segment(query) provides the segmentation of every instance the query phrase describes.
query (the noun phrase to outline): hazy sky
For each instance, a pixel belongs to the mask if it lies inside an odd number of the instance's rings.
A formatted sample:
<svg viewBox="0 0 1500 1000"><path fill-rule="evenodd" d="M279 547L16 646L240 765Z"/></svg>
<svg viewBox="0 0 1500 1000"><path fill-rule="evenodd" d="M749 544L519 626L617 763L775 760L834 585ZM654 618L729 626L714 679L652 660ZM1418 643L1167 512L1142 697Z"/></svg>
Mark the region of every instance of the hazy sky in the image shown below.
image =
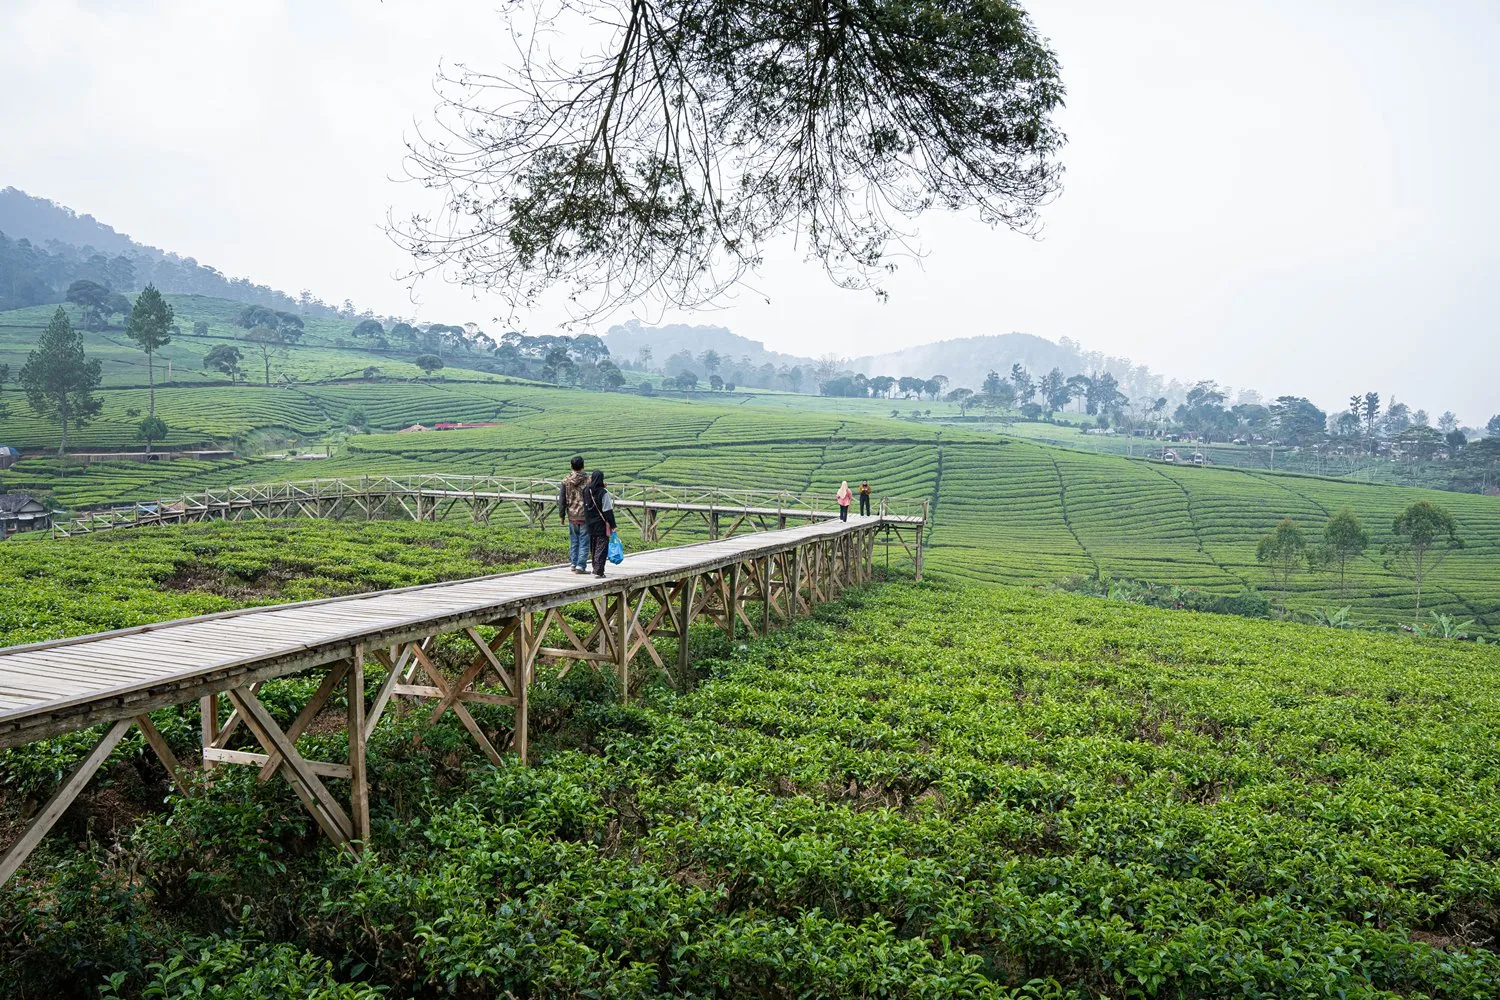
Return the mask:
<svg viewBox="0 0 1500 1000"><path fill-rule="evenodd" d="M1249 0L1234 5L1188 0L1126 5L1104 0L1031 0L1027 8L1061 55L1068 92L1065 188L1036 241L957 218L929 218L919 228L928 256L890 282L890 302L833 288L818 269L786 253L773 258L756 285L770 300L747 294L697 320L725 324L776 349L855 356L948 337L1019 330L1129 357L1167 374L1307 396L1336 409L1352 391L1374 388L1436 413L1450 407L1472 425L1500 410L1500 137L1500 4L1492 0ZM486 325L505 310L455 287L426 282L415 305L392 277L405 262L379 229L388 208L430 206L422 190L389 180L399 174L403 135L432 111L431 77L440 58L492 67L502 52L496 4L428 0L236 0L0 0L1 92L0 186L10 184L89 213L137 239L295 293L302 288L387 313ZM532 315L530 332L551 331L562 313L546 308Z"/></svg>

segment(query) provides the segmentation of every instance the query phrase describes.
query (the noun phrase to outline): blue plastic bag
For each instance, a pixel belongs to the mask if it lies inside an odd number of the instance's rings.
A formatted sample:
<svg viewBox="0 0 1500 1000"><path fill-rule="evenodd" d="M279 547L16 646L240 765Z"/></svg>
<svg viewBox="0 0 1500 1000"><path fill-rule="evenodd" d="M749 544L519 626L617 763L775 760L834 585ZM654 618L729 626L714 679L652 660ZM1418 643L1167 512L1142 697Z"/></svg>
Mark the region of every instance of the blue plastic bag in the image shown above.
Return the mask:
<svg viewBox="0 0 1500 1000"><path fill-rule="evenodd" d="M617 564L622 563L624 556L623 545L617 531L612 531L610 537L608 545L608 559L610 563Z"/></svg>

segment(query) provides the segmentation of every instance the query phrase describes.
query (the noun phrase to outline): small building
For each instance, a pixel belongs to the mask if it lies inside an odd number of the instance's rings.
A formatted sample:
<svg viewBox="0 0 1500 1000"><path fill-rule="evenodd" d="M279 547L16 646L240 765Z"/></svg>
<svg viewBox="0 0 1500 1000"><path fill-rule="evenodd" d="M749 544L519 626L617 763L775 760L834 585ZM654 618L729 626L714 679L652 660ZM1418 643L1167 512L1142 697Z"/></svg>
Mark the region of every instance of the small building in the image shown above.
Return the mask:
<svg viewBox="0 0 1500 1000"><path fill-rule="evenodd" d="M6 469L20 460L21 454L19 450L10 446L0 445L0 469Z"/></svg>
<svg viewBox="0 0 1500 1000"><path fill-rule="evenodd" d="M0 539L6 538L15 533L28 531L45 530L50 527L50 511L43 503L28 493L17 492L15 493L0 493Z"/></svg>

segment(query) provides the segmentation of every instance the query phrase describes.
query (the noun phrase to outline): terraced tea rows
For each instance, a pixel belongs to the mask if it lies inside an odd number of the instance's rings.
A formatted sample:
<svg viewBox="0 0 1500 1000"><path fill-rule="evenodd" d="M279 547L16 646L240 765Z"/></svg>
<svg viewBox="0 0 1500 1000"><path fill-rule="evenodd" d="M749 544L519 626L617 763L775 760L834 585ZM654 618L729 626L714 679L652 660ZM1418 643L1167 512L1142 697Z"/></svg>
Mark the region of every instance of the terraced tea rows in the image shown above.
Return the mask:
<svg viewBox="0 0 1500 1000"><path fill-rule="evenodd" d="M1350 605L1362 620L1393 622L1411 615L1412 584L1386 567L1379 547L1390 540L1390 520L1410 501L1424 496L1455 513L1467 546L1447 558L1429 581L1423 606L1500 629L1500 499L1232 470L1174 467L1042 446L994 434L828 411L799 412L778 407L752 409L734 401L606 395L517 386L466 383L431 385L392 384L277 390L264 414L308 424L340 418L349 407L363 406L375 424L399 425L436 418L498 420L503 426L474 431L355 436L339 457L314 466L212 470L212 481L431 472L559 476L570 453L581 453L616 480L832 493L840 481L871 481L877 494L927 497L934 503L928 568L964 581L1048 584L1091 573L1192 587L1223 596L1271 586L1271 575L1255 558L1255 542L1285 516L1316 537L1331 513L1347 505L1363 518L1374 544L1349 570L1349 596L1341 600L1331 574L1295 573L1287 601L1297 609ZM183 390L201 424L241 421L218 390ZM59 486L59 498L72 504L110 499L84 477ZM240 386L248 409L269 397Z"/></svg>

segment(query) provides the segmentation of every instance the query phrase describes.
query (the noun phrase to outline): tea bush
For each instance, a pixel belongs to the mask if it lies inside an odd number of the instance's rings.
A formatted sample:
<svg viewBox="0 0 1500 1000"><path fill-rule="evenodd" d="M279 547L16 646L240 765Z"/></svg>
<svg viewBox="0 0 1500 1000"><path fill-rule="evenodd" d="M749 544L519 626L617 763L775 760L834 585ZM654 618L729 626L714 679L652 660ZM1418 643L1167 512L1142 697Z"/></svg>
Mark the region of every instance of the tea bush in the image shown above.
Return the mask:
<svg viewBox="0 0 1500 1000"><path fill-rule="evenodd" d="M1217 996L1484 997L1500 979L1500 661L1494 648L1223 616L1193 616L1060 594L923 585L868 589L762 641L703 644L702 685L686 696L653 686L629 709L612 704L609 681L584 673L539 676L536 699L546 709L534 767L484 765L458 726L406 715L382 726L372 752L377 828L372 851L353 859L316 838L287 791L228 776L201 800L173 800L101 859L105 869L80 893L89 855L68 854L5 891L3 910L30 922L0 928L12 993L39 996L44 974L76 966L121 997L175 995L188 967L231 990L251 982L266 995L383 989L391 996L635 996L656 995L972 997ZM156 863L179 872L177 888L146 872ZM72 908L39 925L42 899Z"/></svg>

